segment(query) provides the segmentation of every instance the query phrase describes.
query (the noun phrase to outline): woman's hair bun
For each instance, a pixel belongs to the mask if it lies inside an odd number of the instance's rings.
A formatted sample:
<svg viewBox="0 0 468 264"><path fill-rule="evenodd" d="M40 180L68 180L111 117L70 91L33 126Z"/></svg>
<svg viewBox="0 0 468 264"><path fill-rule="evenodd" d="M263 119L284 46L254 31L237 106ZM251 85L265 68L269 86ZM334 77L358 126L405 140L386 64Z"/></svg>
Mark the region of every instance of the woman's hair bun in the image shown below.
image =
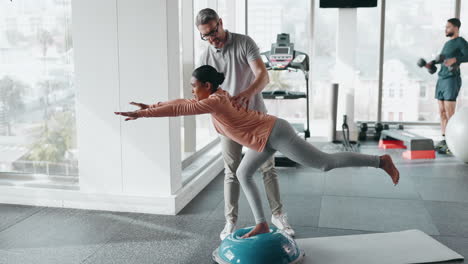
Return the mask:
<svg viewBox="0 0 468 264"><path fill-rule="evenodd" d="M217 81L218 85L222 84L223 83L225 79L225 75L223 73L219 72L218 71L217 77Z"/></svg>

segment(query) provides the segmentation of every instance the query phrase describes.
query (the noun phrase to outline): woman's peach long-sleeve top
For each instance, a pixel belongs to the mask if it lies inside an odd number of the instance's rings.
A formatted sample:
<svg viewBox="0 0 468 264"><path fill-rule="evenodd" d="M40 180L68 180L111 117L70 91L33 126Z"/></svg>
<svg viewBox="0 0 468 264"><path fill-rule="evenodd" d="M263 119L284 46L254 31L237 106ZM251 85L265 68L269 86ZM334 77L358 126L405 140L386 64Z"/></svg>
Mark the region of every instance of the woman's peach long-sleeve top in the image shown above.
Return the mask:
<svg viewBox="0 0 468 264"><path fill-rule="evenodd" d="M195 99L179 99L155 104L146 109L137 111L139 117L164 117L173 116L196 115L209 113L212 117L212 121L217 132L233 140L242 145L262 153L265 147L277 117L260 112L244 108L240 108L232 102L231 96L224 90L218 87L218 90L207 98L199 101Z"/></svg>

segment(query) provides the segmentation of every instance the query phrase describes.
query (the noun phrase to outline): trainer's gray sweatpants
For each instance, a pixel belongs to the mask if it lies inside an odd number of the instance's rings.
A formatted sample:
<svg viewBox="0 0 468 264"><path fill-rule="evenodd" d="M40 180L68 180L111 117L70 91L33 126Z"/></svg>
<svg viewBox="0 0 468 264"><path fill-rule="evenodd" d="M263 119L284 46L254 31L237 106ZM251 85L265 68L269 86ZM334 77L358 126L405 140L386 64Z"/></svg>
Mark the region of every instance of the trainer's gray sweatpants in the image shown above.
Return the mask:
<svg viewBox="0 0 468 264"><path fill-rule="evenodd" d="M328 171L335 168L352 167L373 167L378 168L380 160L378 156L349 152L345 152L329 154L319 150L299 136L288 122L284 119L278 118L276 121L268 140L266 147L263 152L259 152L248 149L237 170L236 174L252 210L257 225L258 224L266 221L263 211L260 195L254 180L253 176L256 170L277 151L278 151L290 159L302 165L320 169L324 171Z"/></svg>

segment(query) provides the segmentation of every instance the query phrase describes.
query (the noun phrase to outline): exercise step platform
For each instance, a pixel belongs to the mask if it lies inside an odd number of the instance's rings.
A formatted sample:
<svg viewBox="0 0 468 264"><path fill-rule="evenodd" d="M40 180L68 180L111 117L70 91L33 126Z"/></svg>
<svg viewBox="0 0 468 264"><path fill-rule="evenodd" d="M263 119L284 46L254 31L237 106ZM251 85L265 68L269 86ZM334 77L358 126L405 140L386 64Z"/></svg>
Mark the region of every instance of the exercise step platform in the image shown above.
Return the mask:
<svg viewBox="0 0 468 264"><path fill-rule="evenodd" d="M379 143L379 148L384 149L408 149L401 155L406 159L435 159L435 153L433 140L428 138L417 135L413 133L408 132L401 130L383 130L381 133L381 137Z"/></svg>

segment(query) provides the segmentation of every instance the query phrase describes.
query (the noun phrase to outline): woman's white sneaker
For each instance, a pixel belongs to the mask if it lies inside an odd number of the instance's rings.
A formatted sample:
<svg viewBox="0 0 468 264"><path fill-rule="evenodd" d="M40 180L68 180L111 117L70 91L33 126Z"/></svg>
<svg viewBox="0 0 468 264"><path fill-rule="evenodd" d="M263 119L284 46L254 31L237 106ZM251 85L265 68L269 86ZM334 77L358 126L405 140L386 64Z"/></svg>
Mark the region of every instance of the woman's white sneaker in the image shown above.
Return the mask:
<svg viewBox="0 0 468 264"><path fill-rule="evenodd" d="M220 234L220 239L223 240L229 235L235 231L236 225L235 223L227 222L226 223L224 228Z"/></svg>
<svg viewBox="0 0 468 264"><path fill-rule="evenodd" d="M275 213L272 217L271 222L279 229L283 231L290 236L293 237L295 236L295 232L294 231L288 222L287 215L288 214L279 214L275 215Z"/></svg>

